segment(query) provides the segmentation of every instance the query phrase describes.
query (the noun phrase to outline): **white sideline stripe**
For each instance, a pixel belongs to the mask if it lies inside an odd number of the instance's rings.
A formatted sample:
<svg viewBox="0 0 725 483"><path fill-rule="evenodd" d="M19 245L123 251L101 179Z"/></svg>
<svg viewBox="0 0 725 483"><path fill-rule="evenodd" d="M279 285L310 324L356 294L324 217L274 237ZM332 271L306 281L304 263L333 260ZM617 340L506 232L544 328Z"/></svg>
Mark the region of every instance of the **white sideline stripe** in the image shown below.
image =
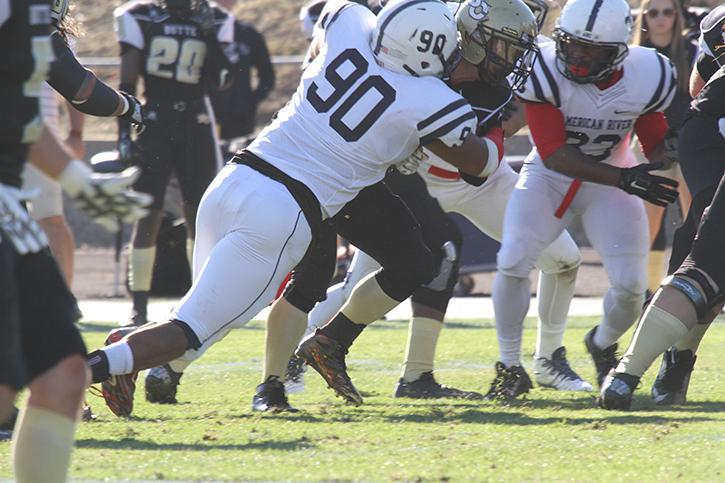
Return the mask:
<svg viewBox="0 0 725 483"><path fill-rule="evenodd" d="M130 301L123 299L89 299L78 302L84 315L83 321L92 322L110 322L115 323L127 319L131 306ZM463 298L453 298L448 306L447 319L451 320L470 319L493 319L493 305L491 297L465 297ZM577 297L572 300L569 315L573 317L580 316L597 316L602 314L602 297L581 298ZM149 319L153 321L161 321L166 318L177 301L173 300L158 300L150 302L148 311ZM412 315L409 302L404 302L390 312L387 318L395 320L406 320ZM528 315L536 317L537 300L532 298ZM270 308L266 308L253 319L258 320L265 320Z"/></svg>

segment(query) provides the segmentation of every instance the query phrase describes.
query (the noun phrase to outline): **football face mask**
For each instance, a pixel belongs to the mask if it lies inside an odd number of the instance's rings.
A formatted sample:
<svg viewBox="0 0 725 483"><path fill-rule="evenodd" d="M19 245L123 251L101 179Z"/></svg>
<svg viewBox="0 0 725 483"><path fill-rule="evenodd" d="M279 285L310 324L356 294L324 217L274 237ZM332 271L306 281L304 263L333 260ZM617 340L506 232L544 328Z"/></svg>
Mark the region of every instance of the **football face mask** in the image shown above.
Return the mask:
<svg viewBox="0 0 725 483"><path fill-rule="evenodd" d="M593 42L572 36L558 28L554 33L556 45L557 69L567 78L577 83L583 84L599 82L610 77L628 54L627 44L621 43L605 43Z"/></svg>

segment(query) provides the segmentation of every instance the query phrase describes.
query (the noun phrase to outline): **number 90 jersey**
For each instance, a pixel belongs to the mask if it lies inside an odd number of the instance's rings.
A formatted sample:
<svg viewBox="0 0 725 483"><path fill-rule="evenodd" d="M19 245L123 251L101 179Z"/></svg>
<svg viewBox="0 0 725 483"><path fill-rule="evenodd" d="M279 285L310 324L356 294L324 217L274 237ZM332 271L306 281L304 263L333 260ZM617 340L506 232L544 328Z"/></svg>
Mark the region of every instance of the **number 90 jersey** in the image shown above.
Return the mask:
<svg viewBox="0 0 725 483"><path fill-rule="evenodd" d="M565 78L556 67L555 42L540 43L540 55L522 92L517 93L524 101L538 103L550 103L563 113L568 145L573 144L596 161L622 167L627 165L629 157L628 135L639 117L652 112L663 111L669 106L677 87L676 72L669 60L652 49L638 46L629 46L629 53L622 66L622 78L610 86L602 90L595 84L578 84ZM525 162L543 163L535 147Z"/></svg>
<svg viewBox="0 0 725 483"><path fill-rule="evenodd" d="M366 8L351 2L329 2L336 5L321 14L318 26L325 37L320 52L303 73L300 84L292 99L247 149L309 187L320 202L324 217L333 216L362 189L382 180L388 167L409 157L419 145L438 139L449 146L458 146L475 130L476 117L468 102L436 77L416 77L396 73L377 65L371 46L371 39L376 17Z"/></svg>
<svg viewBox="0 0 725 483"><path fill-rule="evenodd" d="M125 4L114 11L116 37L122 49L135 48L143 52L142 74L144 79L145 97L149 99L191 100L203 98L206 92L206 83L202 82L207 55L209 40L204 38L201 31L193 21L170 16L160 5L150 1L142 1ZM233 42L234 20L232 16L214 6L215 23L219 42L228 43Z"/></svg>

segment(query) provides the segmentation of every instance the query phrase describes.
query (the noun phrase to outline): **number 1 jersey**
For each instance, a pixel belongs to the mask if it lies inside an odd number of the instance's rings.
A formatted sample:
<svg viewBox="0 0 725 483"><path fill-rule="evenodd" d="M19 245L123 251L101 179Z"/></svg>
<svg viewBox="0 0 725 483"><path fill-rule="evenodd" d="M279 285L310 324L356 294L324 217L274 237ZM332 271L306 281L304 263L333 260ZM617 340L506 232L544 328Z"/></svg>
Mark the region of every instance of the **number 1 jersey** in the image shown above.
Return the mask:
<svg viewBox="0 0 725 483"><path fill-rule="evenodd" d="M351 2L330 2L331 6L322 13L317 27L325 38L320 52L304 72L296 93L268 127L264 129L248 149L310 188L320 202L324 217L333 216L362 189L382 180L388 167L409 157L418 146L439 139L448 146L459 146L471 132L475 132L476 117L468 102L439 79L398 74L378 65L372 50L378 39L371 39L377 18L366 8Z"/></svg>

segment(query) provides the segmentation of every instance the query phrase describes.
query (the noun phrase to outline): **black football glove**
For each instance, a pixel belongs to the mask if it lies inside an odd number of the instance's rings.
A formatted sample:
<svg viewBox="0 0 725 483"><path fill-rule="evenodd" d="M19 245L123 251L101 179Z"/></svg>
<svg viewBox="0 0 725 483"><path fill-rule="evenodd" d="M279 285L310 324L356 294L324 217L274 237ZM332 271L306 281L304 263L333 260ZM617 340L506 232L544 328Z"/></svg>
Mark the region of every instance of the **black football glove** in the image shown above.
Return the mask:
<svg viewBox="0 0 725 483"><path fill-rule="evenodd" d="M624 191L639 197L646 201L659 206L666 206L676 200L678 196L678 182L669 178L654 175L649 173L652 171L662 169L663 163L654 163L650 164L643 164L630 168L622 168L619 181L617 186Z"/></svg>
<svg viewBox="0 0 725 483"><path fill-rule="evenodd" d="M135 142L131 138L129 134L122 134L119 138L117 146L119 155L118 158L121 162L128 166L134 165L138 164L140 156L139 155L139 149Z"/></svg>
<svg viewBox="0 0 725 483"><path fill-rule="evenodd" d="M143 107L139 100L135 97L123 91L119 91L119 94L125 98L129 106L127 111L119 116L119 118L130 122L135 128L137 133L141 133L144 129L145 123Z"/></svg>

